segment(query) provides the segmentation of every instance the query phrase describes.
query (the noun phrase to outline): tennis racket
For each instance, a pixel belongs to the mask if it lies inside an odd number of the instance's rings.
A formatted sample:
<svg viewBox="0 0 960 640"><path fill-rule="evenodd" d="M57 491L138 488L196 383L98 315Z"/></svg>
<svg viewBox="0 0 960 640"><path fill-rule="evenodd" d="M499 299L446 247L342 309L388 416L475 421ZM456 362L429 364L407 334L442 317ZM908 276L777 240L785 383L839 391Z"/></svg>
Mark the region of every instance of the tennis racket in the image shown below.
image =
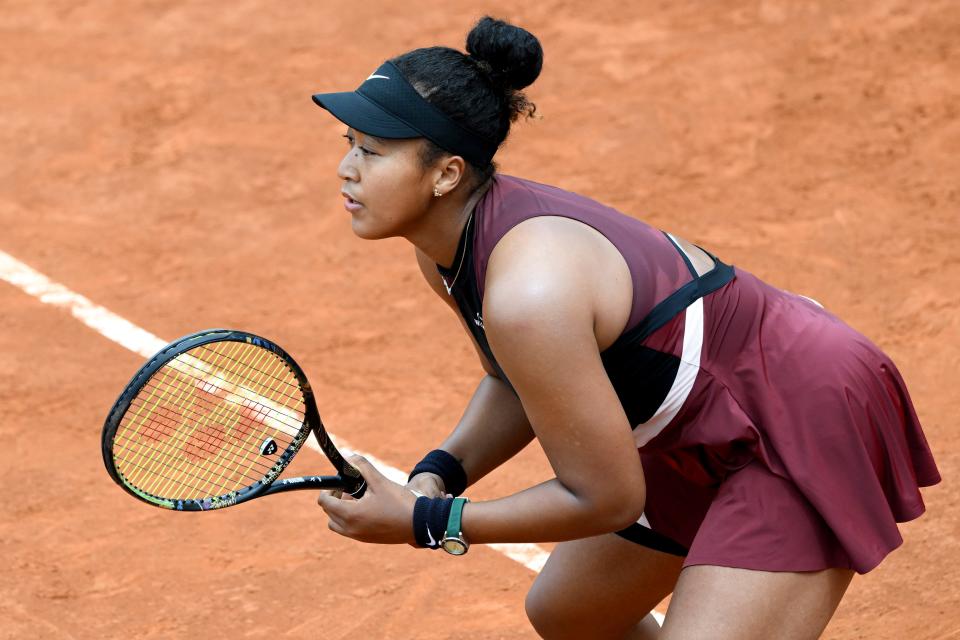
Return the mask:
<svg viewBox="0 0 960 640"><path fill-rule="evenodd" d="M261 496L302 489L339 489L359 498L367 487L358 470L345 461L328 436L321 421L312 390L302 369L285 351L269 340L241 331L214 329L188 335L164 347L137 372L118 398L105 421L102 436L103 459L110 477L133 496L155 506L182 511L204 511L235 505ZM338 475L277 479L312 432Z"/></svg>

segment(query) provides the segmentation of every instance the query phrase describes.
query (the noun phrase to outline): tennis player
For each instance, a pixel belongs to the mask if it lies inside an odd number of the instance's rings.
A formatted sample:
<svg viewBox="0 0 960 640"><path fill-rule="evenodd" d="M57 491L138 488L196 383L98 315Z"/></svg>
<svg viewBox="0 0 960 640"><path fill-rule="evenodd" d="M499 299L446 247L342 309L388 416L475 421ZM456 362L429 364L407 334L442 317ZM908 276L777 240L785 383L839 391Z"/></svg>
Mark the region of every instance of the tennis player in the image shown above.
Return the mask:
<svg viewBox="0 0 960 640"><path fill-rule="evenodd" d="M332 530L360 541L413 544L460 554L476 543L561 541L527 596L526 613L544 638L649 638L676 639L815 638L823 631L855 572L867 573L902 542L897 525L925 511L919 489L941 479L903 381L894 364L875 345L812 300L776 288L687 241L587 198L553 187L497 173L493 159L515 120L536 110L521 91L536 80L542 67L542 46L529 31L486 17L468 34L465 53L446 47L419 48L382 63L354 92L315 94L314 100L346 125L347 149L338 171L353 230L361 238L406 237L428 284L460 317L486 373L454 431L416 466L406 488L388 481L363 459L355 458L370 487L359 502L320 496ZM557 477L500 500L464 503L462 491L521 450L537 437ZM670 592L674 593L662 630L648 614Z"/></svg>

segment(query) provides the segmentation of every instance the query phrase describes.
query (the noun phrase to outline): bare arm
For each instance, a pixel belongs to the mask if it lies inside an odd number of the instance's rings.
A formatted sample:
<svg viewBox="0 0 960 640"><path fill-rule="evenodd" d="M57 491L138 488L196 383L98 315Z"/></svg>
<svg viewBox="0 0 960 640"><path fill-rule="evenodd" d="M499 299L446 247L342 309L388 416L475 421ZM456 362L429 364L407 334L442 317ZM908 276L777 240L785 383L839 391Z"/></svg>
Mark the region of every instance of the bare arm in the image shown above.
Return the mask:
<svg viewBox="0 0 960 640"><path fill-rule="evenodd" d="M556 478L503 499L468 504L464 510L463 530L471 542L556 541L574 539L617 530L636 520L642 512L645 499L644 477L629 424L602 364L595 334L594 293L597 288L588 265L582 264L583 256L573 251L538 254L535 243L519 227L500 242L490 259L484 308L485 327L492 349L517 391L528 418L556 474Z"/></svg>
<svg viewBox="0 0 960 640"><path fill-rule="evenodd" d="M465 411L453 431L438 447L459 459L465 470L471 485L512 457L532 441L534 434L519 399L509 386L497 377L496 373L470 333L452 298L448 294L432 261L417 249L418 264L425 279L438 296L453 310L471 341L486 375L479 383L475 392Z"/></svg>

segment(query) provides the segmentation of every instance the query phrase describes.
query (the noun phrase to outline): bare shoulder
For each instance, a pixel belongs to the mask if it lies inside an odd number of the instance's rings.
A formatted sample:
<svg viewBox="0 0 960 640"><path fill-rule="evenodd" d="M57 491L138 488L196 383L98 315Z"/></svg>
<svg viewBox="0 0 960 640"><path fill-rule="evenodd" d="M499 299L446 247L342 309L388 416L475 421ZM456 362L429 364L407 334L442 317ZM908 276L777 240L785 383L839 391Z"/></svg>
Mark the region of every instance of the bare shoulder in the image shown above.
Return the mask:
<svg viewBox="0 0 960 640"><path fill-rule="evenodd" d="M578 221L558 216L542 216L524 221L511 229L497 244L490 256L486 273L483 316L488 332L509 323L513 331L521 329L542 331L587 333L593 340L593 349L616 338L627 320L632 300L632 284L626 263L613 245L596 230Z"/></svg>
<svg viewBox="0 0 960 640"><path fill-rule="evenodd" d="M590 280L591 271L588 267L594 259L592 248L593 240L587 233L597 233L582 223L558 216L541 216L523 221L508 231L493 249L488 262L485 287L488 292L502 288L504 281L516 284L524 283L532 289L566 281L568 289L574 290Z"/></svg>

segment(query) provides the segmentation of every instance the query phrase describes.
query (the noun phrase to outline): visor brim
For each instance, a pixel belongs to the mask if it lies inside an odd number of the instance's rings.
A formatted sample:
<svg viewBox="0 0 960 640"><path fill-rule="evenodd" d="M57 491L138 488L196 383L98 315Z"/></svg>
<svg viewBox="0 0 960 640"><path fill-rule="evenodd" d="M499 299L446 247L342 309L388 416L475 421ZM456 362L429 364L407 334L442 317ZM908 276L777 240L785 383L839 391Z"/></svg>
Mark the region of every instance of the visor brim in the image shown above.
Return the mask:
<svg viewBox="0 0 960 640"><path fill-rule="evenodd" d="M358 131L373 136L389 139L405 139L422 137L423 135L370 100L355 92L318 93L311 97L317 105L327 110L340 121Z"/></svg>

